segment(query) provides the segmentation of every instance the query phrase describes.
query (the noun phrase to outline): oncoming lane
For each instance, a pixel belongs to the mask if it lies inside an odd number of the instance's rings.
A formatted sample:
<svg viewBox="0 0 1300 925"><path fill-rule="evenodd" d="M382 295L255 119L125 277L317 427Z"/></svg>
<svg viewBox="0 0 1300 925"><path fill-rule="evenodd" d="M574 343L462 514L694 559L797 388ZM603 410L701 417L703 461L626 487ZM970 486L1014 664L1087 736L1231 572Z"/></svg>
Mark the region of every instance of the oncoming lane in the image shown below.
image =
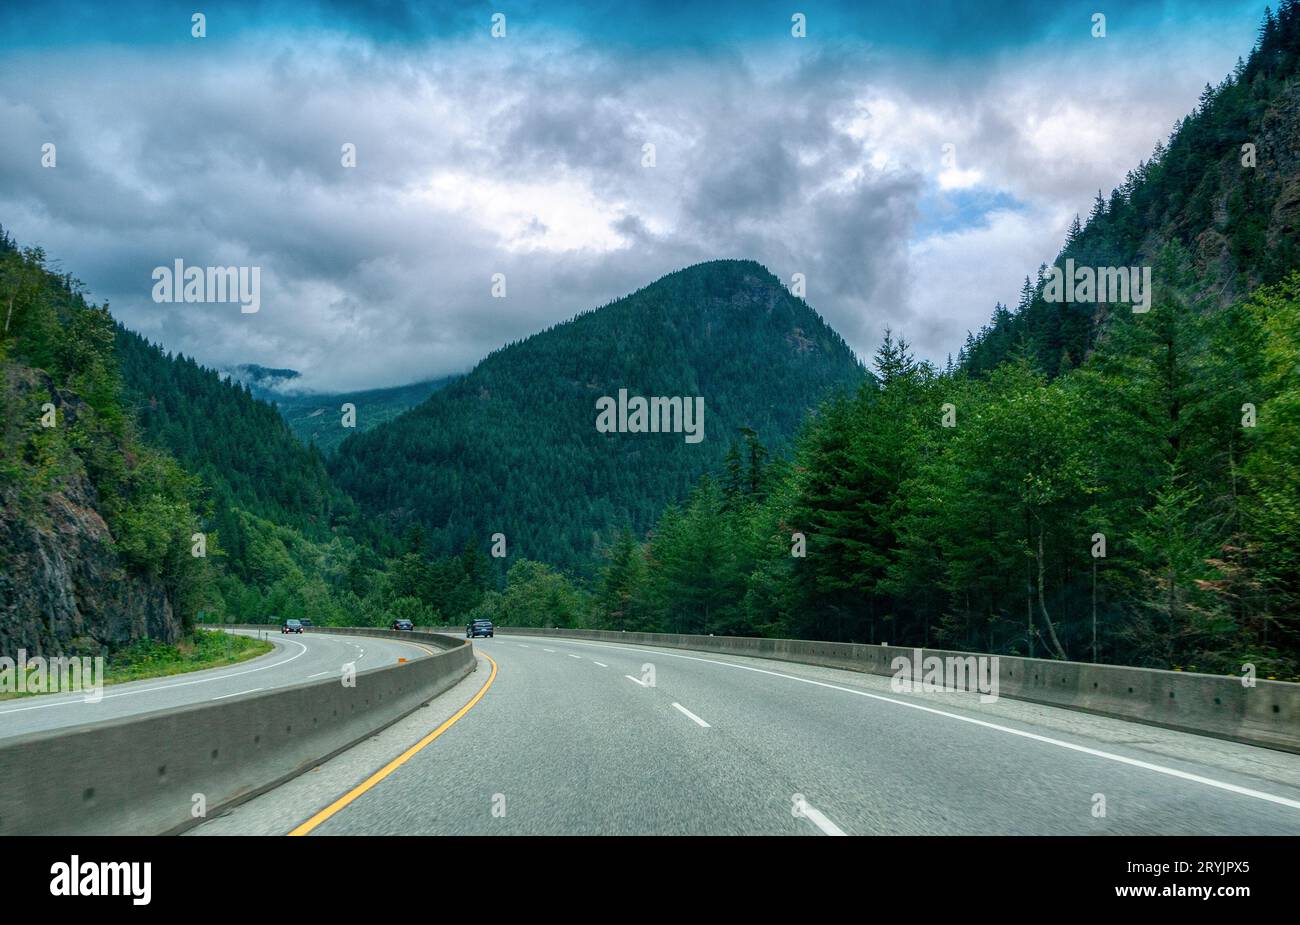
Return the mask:
<svg viewBox="0 0 1300 925"><path fill-rule="evenodd" d="M0 701L0 737L74 726L231 697L343 674L345 664L359 671L396 663L399 658L422 658L431 652L426 646L411 641L320 633L282 635L276 626L263 630L229 630L244 635L263 636L276 647L268 654L233 665L188 673L106 686L99 701L89 700L82 694L51 694Z"/></svg>

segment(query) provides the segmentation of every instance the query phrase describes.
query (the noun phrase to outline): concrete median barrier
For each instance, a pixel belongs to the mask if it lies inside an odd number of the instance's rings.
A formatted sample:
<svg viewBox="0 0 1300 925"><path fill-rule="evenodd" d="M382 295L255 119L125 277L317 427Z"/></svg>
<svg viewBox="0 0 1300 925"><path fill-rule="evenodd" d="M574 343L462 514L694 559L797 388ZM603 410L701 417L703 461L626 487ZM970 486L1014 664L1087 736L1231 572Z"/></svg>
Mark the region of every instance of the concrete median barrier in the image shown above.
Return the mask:
<svg viewBox="0 0 1300 925"><path fill-rule="evenodd" d="M1072 709L1300 754L1300 684L1259 679L1247 687L1239 677L1006 656L998 656L998 696ZM979 653L860 644L780 639L514 627L497 627L499 634L545 635L611 643L654 646L779 660L893 676L895 658L933 657L966 659Z"/></svg>
<svg viewBox="0 0 1300 925"><path fill-rule="evenodd" d="M474 650L465 641L434 633L363 629L314 628L308 632L387 636L427 643L436 654L355 674L355 686L345 686L338 677L137 716L0 740L0 773L7 784L0 792L0 836L24 834L158 834L178 832L296 776L402 718L458 682L475 668ZM276 627L246 625L232 628L280 630Z"/></svg>

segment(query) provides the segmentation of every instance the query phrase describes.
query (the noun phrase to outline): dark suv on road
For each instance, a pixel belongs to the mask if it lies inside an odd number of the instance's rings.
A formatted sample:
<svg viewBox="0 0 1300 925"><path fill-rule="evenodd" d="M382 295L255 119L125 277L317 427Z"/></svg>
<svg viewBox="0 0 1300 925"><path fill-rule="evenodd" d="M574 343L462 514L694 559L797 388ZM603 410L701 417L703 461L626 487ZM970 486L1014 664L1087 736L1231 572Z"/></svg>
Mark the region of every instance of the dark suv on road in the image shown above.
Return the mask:
<svg viewBox="0 0 1300 925"><path fill-rule="evenodd" d="M399 619L393 621L391 628L394 630L411 631L414 629L414 625L412 621L407 619Z"/></svg>
<svg viewBox="0 0 1300 925"><path fill-rule="evenodd" d="M494 637L494 627L491 621L487 620L476 620L467 626L466 633L467 638L480 637L478 636L490 637Z"/></svg>
<svg viewBox="0 0 1300 925"><path fill-rule="evenodd" d="M294 619L287 619L282 626L282 634L289 633L303 633L303 626L300 620Z"/></svg>

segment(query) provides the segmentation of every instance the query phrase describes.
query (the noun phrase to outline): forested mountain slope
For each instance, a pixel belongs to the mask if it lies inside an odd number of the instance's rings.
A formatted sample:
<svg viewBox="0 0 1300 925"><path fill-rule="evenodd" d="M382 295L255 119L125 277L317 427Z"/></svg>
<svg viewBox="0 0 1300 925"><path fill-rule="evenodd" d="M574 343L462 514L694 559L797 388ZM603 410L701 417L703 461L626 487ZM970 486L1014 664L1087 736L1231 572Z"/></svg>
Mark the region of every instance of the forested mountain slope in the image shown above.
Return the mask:
<svg viewBox="0 0 1300 925"><path fill-rule="evenodd" d="M667 503L682 498L700 475L721 463L743 426L753 428L766 443L781 447L792 437L806 413L835 388L857 388L866 375L842 339L763 267L748 261L715 261L680 270L626 297L499 350L416 409L375 430L347 438L330 465L340 484L367 510L399 529L413 522L426 528L433 550L446 553L499 532L506 535L508 553L582 570L620 526L644 531ZM631 396L704 398L704 440L689 444L680 433L603 433L596 431L597 398L616 397L622 388Z"/></svg>
<svg viewBox="0 0 1300 925"><path fill-rule="evenodd" d="M212 489L217 507L236 505L249 512L318 535L351 506L333 485L319 453L299 442L274 407L253 396L249 389L182 355L169 355L137 334L118 326L116 347L122 372L125 398L147 439L167 449Z"/></svg>
<svg viewBox="0 0 1300 925"><path fill-rule="evenodd" d="M1227 306L1260 285L1276 282L1300 265L1300 4L1287 0L1276 15L1269 13L1261 27L1257 48L1215 87L1207 84L1193 112L1176 123L1167 142L1158 143L1150 159L1138 165L1106 198L1099 192L1088 217L1073 227L1055 264L1072 257L1078 266L1119 267L1153 264L1165 243L1178 243L1195 278L1196 293L1217 308ZM964 367L976 374L987 373L1019 349L1031 351L1037 365L1052 375L1080 364L1095 344L1107 305L1050 303L1043 298L1041 267L1034 279L1026 278L1017 307L996 306L990 323L969 338L961 354Z"/></svg>

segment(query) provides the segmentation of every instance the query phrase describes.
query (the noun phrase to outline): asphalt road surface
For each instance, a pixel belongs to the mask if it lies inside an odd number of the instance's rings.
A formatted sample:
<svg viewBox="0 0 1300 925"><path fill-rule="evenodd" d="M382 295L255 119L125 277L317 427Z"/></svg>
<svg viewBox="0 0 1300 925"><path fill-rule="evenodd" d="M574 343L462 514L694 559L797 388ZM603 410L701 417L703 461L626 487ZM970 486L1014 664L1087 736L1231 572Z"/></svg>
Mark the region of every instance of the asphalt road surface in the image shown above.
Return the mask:
<svg viewBox="0 0 1300 925"><path fill-rule="evenodd" d="M276 646L271 653L230 666L158 678L105 686L100 701L90 703L82 693L41 695L0 701L0 737L96 722L163 709L217 700L341 674L345 663L354 663L357 672L394 663L399 658L413 659L426 656L431 651L415 643L369 637L307 633L281 635L278 627L270 627L264 637ZM243 635L262 635L256 631L232 630Z"/></svg>
<svg viewBox="0 0 1300 925"><path fill-rule="evenodd" d="M428 706L332 761L193 830L193 834L855 834L1300 834L1300 756L1006 699L987 705L967 693L895 694L886 678L768 660L541 637L475 639L479 669Z"/></svg>

